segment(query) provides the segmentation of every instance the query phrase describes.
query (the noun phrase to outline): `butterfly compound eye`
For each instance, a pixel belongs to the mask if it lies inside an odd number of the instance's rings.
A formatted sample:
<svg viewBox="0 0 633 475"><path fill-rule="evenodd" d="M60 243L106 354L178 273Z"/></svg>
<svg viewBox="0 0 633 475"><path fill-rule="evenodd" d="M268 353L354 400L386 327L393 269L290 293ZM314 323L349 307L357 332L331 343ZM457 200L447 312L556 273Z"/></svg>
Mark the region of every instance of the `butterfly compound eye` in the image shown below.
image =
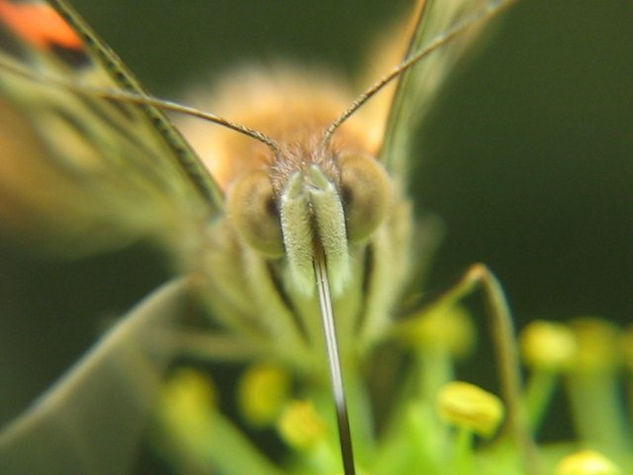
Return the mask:
<svg viewBox="0 0 633 475"><path fill-rule="evenodd" d="M284 250L280 223L278 211L271 182L265 171L256 170L238 179L236 183L230 188L227 198L227 208L229 216L235 228L245 242L255 249L270 257L277 257L283 254Z"/></svg>
<svg viewBox="0 0 633 475"><path fill-rule="evenodd" d="M371 157L359 155L350 155L342 158L340 162L341 170L341 192L345 213L348 237L350 241L357 242L367 238L385 218L389 205L391 193L391 185L387 174L378 161Z"/></svg>

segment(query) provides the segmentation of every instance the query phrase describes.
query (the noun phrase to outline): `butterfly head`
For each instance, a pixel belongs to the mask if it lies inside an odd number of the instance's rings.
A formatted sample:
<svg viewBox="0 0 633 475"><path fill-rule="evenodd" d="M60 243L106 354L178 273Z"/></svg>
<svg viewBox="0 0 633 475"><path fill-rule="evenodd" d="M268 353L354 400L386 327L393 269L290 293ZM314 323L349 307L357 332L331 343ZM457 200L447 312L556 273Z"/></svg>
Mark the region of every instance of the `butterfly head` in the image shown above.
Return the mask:
<svg viewBox="0 0 633 475"><path fill-rule="evenodd" d="M248 171L237 178L227 191L227 206L228 214L237 232L245 243L269 257L286 259L292 282L302 292L309 295L314 292L314 260L321 255L327 265L331 285L335 294L341 293L351 274L350 251L352 246L365 242L386 216L391 193L388 175L376 159L362 151L339 148L315 139L281 146L278 150L272 151L266 166Z"/></svg>

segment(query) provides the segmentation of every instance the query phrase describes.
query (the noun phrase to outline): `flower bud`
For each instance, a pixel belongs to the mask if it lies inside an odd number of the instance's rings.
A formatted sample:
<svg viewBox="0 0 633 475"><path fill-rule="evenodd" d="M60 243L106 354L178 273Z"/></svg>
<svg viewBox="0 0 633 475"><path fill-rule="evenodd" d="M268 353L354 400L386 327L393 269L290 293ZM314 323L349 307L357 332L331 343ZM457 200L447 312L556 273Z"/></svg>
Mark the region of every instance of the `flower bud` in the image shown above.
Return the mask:
<svg viewBox="0 0 633 475"><path fill-rule="evenodd" d="M439 305L426 311L419 316L410 320L402 327L405 340L417 346L426 347L440 347L446 349L452 356L461 357L468 355L473 349L475 342L475 330L468 311L460 305Z"/></svg>
<svg viewBox="0 0 633 475"><path fill-rule="evenodd" d="M443 418L456 426L469 429L475 433L488 438L494 434L502 421L504 416L504 407L502 401L496 396L470 383L456 381L444 385L438 395L438 411Z"/></svg>
<svg viewBox="0 0 633 475"><path fill-rule="evenodd" d="M526 365L532 369L550 371L560 371L569 368L573 363L578 347L574 334L567 326L559 323L536 320L524 328L519 337L522 356Z"/></svg>
<svg viewBox="0 0 633 475"><path fill-rule="evenodd" d="M200 372L189 368L179 368L171 375L163 389L160 407L160 416L166 426L174 433L188 440L193 440L202 436L208 429L212 411L216 408L216 392L210 380Z"/></svg>
<svg viewBox="0 0 633 475"><path fill-rule="evenodd" d="M269 363L252 365L241 377L238 388L238 400L241 411L247 421L256 426L263 426L273 423L278 417L287 400L290 387L290 381L287 373L277 366Z"/></svg>
<svg viewBox="0 0 633 475"><path fill-rule="evenodd" d="M326 432L326 423L316 411L313 404L309 401L302 401L296 400L289 403L284 410L277 424L278 430L282 438L288 445L298 449L305 450L312 447L325 438Z"/></svg>
<svg viewBox="0 0 633 475"><path fill-rule="evenodd" d="M584 450L567 456L562 459L556 467L555 471L555 475L619 475L621 472L616 465L600 453L590 450Z"/></svg>
<svg viewBox="0 0 633 475"><path fill-rule="evenodd" d="M577 354L575 368L576 371L587 373L595 373L615 368L619 361L620 354L617 350L618 346L618 329L611 323L606 320L593 317L584 317L575 319L571 323L571 328L575 335L578 343L579 350Z"/></svg>

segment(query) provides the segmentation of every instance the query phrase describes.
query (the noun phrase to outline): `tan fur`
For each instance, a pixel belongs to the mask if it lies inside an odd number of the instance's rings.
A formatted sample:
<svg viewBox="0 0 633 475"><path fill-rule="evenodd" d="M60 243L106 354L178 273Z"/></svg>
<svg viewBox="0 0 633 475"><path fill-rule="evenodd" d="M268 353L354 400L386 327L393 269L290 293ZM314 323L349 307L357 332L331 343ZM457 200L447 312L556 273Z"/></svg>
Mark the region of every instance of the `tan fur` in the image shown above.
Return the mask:
<svg viewBox="0 0 633 475"><path fill-rule="evenodd" d="M184 101L204 110L210 110L233 121L264 133L279 142L286 158L291 163L277 163L275 169L302 167L300 161L311 158L324 159L314 153L323 132L356 98L358 91L352 91L345 82L320 70L284 64L276 64L269 68L255 67L243 68L227 74L212 91L199 87ZM273 164L274 158L266 146L232 131L211 125L195 118L184 118L178 125L196 150L222 189L226 190L232 181L247 170L260 167L267 168ZM331 154L334 157L344 152L377 156L383 138L386 119L395 87L388 86L342 125L333 138ZM369 60L362 87L368 86L402 59L415 15L410 15L380 38L380 45Z"/></svg>

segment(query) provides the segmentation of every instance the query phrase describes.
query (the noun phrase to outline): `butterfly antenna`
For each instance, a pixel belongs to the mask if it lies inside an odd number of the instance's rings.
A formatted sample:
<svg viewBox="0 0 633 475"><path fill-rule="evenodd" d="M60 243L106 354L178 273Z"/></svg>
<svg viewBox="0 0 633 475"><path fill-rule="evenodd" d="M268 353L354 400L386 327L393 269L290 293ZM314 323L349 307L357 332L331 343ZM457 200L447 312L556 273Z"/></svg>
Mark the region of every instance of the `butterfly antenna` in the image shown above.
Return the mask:
<svg viewBox="0 0 633 475"><path fill-rule="evenodd" d="M152 106L162 110L180 113L195 117L220 125L261 142L270 148L276 156L280 156L280 148L275 140L261 132L231 121L215 114L203 111L196 108L171 101L149 96L142 96L132 93L121 91L96 90L95 94L103 98L123 102Z"/></svg>
<svg viewBox="0 0 633 475"><path fill-rule="evenodd" d="M47 86L60 87L77 93L90 95L117 102L149 106L165 111L169 111L192 116L220 125L261 142L270 148L277 157L280 153L280 147L272 138L258 131L236 123L217 115L171 101L129 91L119 90L111 90L92 87L65 80L61 78L40 74L22 67L14 62L6 60L0 56L0 68L24 78Z"/></svg>
<svg viewBox="0 0 633 475"><path fill-rule="evenodd" d="M343 123L379 91L393 80L401 75L435 50L449 42L469 28L480 22L484 21L497 14L519 0L500 0L490 3L483 8L472 15L467 17L445 32L437 36L425 47L404 60L383 77L361 94L326 130L322 139L322 144L326 147L339 126Z"/></svg>
<svg viewBox="0 0 633 475"><path fill-rule="evenodd" d="M325 259L323 252L315 252L314 268L317 285L321 313L326 342L333 396L335 404L340 444L344 471L344 475L355 475L354 458L346 399L336 333L333 308Z"/></svg>

